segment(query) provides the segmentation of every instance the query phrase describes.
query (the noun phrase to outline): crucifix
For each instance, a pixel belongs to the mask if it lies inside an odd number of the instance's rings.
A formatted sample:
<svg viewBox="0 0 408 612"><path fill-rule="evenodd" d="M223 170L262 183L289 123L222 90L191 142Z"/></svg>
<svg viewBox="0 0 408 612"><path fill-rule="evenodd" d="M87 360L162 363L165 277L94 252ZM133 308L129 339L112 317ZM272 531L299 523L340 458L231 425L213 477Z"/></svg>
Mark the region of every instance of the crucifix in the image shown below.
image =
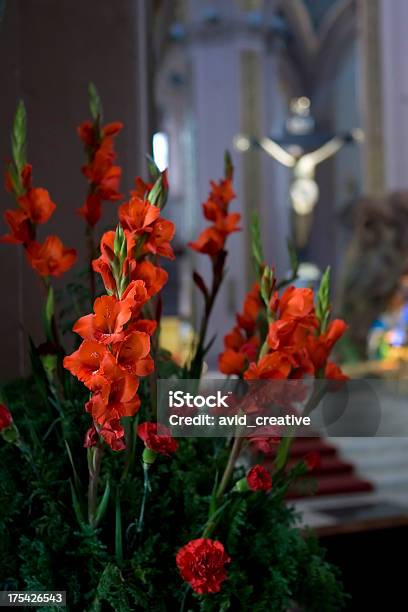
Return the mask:
<svg viewBox="0 0 408 612"><path fill-rule="evenodd" d="M314 129L314 120L310 113L310 99L303 97L292 99L290 107L291 114L286 123L286 133L282 138L276 139L268 137L257 139L241 133L234 138L234 146L241 152L248 151L253 148L259 148L284 166L292 169L292 174L289 192L291 202L295 215L295 229L307 226L306 235L306 242L309 231L312 212L319 198L319 188L315 179L316 167L325 160L333 156L346 144L363 141L363 133L361 129L355 128L345 133L334 135L318 134ZM301 244L305 242L305 231L301 231L299 236Z"/></svg>

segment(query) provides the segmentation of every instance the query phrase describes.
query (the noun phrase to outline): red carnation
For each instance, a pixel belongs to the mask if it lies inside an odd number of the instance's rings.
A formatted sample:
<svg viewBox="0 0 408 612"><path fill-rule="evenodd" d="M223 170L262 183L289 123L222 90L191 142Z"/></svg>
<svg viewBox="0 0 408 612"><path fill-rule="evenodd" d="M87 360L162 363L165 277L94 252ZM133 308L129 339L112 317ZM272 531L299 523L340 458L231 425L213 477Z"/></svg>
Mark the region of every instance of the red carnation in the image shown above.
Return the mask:
<svg viewBox="0 0 408 612"><path fill-rule="evenodd" d="M178 443L171 435L171 431L166 427L160 424L160 436L158 433L158 424L145 422L138 426L138 435L143 441L146 447L154 451L154 452L166 455L170 455L176 451L178 447Z"/></svg>
<svg viewBox="0 0 408 612"><path fill-rule="evenodd" d="M178 551L176 557L176 562L182 578L188 583L196 593L201 594L216 593L220 591L222 582L228 577L224 567L225 564L230 562L230 558L226 553L223 544L220 542L205 538L199 538L189 542Z"/></svg>
<svg viewBox="0 0 408 612"><path fill-rule="evenodd" d="M270 473L261 465L257 464L248 471L247 478L247 482L250 489L254 491L269 491L272 486L272 479Z"/></svg>
<svg viewBox="0 0 408 612"><path fill-rule="evenodd" d="M0 432L8 428L12 425L13 421L12 416L10 412L7 407L3 404L0 404Z"/></svg>

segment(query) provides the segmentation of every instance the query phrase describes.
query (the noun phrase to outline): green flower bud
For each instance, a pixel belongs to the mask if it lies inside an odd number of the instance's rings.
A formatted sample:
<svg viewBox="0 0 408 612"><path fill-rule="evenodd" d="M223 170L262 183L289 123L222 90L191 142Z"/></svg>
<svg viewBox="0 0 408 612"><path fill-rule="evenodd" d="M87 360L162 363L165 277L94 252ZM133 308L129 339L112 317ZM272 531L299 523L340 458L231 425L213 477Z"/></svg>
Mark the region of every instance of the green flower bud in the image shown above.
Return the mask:
<svg viewBox="0 0 408 612"><path fill-rule="evenodd" d="M157 455L157 453L151 449L150 449L146 447L143 452L142 457L143 464L144 463L149 465L154 463L156 459Z"/></svg>
<svg viewBox="0 0 408 612"><path fill-rule="evenodd" d="M121 261L121 257L123 250L123 243L127 244L126 243L126 240L124 231L121 225L119 223L116 229L114 241L114 253L116 258L120 261Z"/></svg>
<svg viewBox="0 0 408 612"><path fill-rule="evenodd" d="M246 476L238 481L237 481L234 487L234 491L241 493L249 490L248 482Z"/></svg>

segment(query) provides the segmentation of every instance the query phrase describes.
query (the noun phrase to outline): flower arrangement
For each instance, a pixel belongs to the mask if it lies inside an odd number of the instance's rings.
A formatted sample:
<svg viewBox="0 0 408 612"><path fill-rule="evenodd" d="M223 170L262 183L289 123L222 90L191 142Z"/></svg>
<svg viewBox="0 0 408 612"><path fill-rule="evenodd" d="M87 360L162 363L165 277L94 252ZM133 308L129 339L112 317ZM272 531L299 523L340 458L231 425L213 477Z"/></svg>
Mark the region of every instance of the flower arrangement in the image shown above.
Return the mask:
<svg viewBox="0 0 408 612"><path fill-rule="evenodd" d="M85 202L78 212L85 221L89 256L87 292L93 311L83 312L72 327L78 342L74 351L67 355L61 339L51 277L63 275L75 262L75 253L53 235L37 243L37 226L45 223L57 208L46 190L32 187L31 168L25 160L26 134L24 105L18 106L12 133L12 160L6 172L6 187L18 205L4 214L11 232L1 240L22 245L32 268L42 277L46 292L44 308L45 343L38 348L30 341L32 376L1 387L0 432L4 442L0 448L0 589L65 590L70 610L286 610L295 602L305 610L340 610L346 600L336 570L324 558L324 553L312 534L300 532L294 512L284 501L292 484L318 464L318 457L308 456L289 466L290 449L294 436L283 437L279 431L251 437L175 439L171 431L157 420L157 380L162 379L200 379L211 342L207 335L213 307L226 272L227 248L231 235L240 230L240 214L229 209L234 199L232 161L227 153L223 179L211 182L210 194L202 206L205 219L211 224L188 246L200 256L210 257L212 274L208 282L194 271L194 281L203 299L202 320L187 363L180 363L160 345L161 291L168 279L162 260L175 258L171 244L176 227L163 216L169 187L167 176L150 161L151 183L139 178L125 203L119 189L121 170L115 163L114 139L123 126L117 122L102 126L102 106L95 88L90 86L90 119L77 130L85 148L86 164L81 169L89 184ZM225 337L223 351L219 358L219 371L240 381L321 379L339 385L346 378L330 358L331 349L346 329L342 320L330 321L329 271L325 272L316 298L311 289L295 288L297 265L293 256L293 276L280 282L264 260L258 219L254 217L251 227L256 280L231 331ZM96 249L95 230L102 213L101 201L118 202L118 227L102 234ZM277 453L272 467L262 461L247 468L239 457L252 446L262 458L273 447ZM304 407L309 413L320 400L321 389Z"/></svg>

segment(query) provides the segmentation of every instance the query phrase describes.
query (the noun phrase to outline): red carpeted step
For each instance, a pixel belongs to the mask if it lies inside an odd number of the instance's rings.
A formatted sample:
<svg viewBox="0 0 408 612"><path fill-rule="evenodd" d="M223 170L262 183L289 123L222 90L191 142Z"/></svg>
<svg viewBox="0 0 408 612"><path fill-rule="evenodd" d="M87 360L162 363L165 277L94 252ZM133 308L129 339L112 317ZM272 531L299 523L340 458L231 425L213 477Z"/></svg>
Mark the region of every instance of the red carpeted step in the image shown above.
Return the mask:
<svg viewBox="0 0 408 612"><path fill-rule="evenodd" d="M321 457L329 455L336 455L337 450L334 446L326 442L320 438L308 438L297 438L293 443L291 449L290 456L294 458L301 458L311 452L318 451ZM275 456L278 444L271 453L271 457Z"/></svg>
<svg viewBox="0 0 408 612"><path fill-rule="evenodd" d="M373 488L372 484L355 473L353 464L344 460L339 456L337 448L320 437L298 438L293 442L290 453L289 468L306 457L317 454L320 458L314 468L305 476L299 479L288 495L288 499L309 497L313 495L329 495L370 492ZM265 457L264 466L272 469L277 448L276 446L270 456Z"/></svg>
<svg viewBox="0 0 408 612"><path fill-rule="evenodd" d="M353 470L353 466L351 463L340 458L335 454L331 455L321 455L320 460L320 465L315 467L312 473L314 477L320 477L332 475L345 475L351 473ZM295 465L299 460L294 458L290 460L288 465L289 469Z"/></svg>
<svg viewBox="0 0 408 612"><path fill-rule="evenodd" d="M332 495L350 493L359 493L372 491L373 487L370 482L352 474L349 475L333 476L313 478L313 476L304 478L300 481L292 491L288 494L287 498L292 499L306 497L311 494L316 495Z"/></svg>

